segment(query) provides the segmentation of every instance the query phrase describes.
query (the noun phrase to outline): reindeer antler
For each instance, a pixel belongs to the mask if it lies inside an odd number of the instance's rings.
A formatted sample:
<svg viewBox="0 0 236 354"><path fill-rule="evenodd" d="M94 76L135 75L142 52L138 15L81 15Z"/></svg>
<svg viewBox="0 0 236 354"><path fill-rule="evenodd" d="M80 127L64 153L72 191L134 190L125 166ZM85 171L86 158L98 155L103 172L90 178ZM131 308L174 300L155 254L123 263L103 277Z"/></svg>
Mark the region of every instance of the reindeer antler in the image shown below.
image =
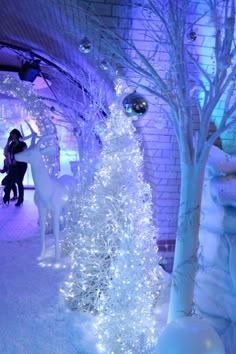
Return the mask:
<svg viewBox="0 0 236 354"><path fill-rule="evenodd" d="M23 130L22 123L20 127L20 128L22 136L22 137L24 141L30 139L31 137L31 145L35 145L36 141L36 139L38 136L36 132L35 132L30 124L26 119L25 122L28 126L31 132L31 134L27 136L26 137Z"/></svg>

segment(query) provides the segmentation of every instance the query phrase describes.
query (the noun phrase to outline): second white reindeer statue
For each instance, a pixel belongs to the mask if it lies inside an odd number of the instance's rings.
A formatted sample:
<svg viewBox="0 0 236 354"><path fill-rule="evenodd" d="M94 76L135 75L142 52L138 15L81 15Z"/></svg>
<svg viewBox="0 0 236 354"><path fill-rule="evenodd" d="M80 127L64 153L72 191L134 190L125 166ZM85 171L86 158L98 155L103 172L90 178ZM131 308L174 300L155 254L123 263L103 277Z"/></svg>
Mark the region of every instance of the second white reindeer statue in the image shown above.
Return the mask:
<svg viewBox="0 0 236 354"><path fill-rule="evenodd" d="M37 135L33 130L29 123L26 122L31 131L31 135L23 139L25 140L31 137L31 145L25 150L15 155L15 160L26 162L31 165L32 175L35 187L34 201L38 209L40 229L41 247L40 259L45 256L45 240L46 220L48 211L52 212L53 226L53 233L55 240L55 256L56 260L60 260L60 246L59 242L60 224L60 217L64 207L74 192L76 187L76 181L71 175L63 175L58 178L49 174L44 162L43 155L55 153L55 146L42 146L42 144L56 136L55 134L46 135L41 137L38 139Z"/></svg>

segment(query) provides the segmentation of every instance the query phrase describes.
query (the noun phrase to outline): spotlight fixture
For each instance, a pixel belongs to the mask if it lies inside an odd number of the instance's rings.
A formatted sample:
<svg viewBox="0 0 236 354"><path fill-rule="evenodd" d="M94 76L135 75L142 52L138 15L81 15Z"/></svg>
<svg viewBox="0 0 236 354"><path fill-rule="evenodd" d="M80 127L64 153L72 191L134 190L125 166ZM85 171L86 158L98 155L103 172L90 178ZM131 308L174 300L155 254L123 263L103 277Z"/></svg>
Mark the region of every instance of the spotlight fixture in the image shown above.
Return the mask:
<svg viewBox="0 0 236 354"><path fill-rule="evenodd" d="M36 78L36 77L40 75L40 64L39 66L40 60L34 60L32 61L26 61L21 68L19 72L19 77L22 81L33 82Z"/></svg>

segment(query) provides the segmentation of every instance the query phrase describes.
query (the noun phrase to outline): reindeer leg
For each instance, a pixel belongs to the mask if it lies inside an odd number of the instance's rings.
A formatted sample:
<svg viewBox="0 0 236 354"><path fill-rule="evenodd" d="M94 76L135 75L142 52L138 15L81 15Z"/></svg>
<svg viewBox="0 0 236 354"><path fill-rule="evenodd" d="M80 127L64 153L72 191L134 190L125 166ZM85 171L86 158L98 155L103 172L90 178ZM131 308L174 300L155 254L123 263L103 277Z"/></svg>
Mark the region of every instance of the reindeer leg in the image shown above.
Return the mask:
<svg viewBox="0 0 236 354"><path fill-rule="evenodd" d="M45 236L46 222L47 210L43 207L38 207L39 217L40 232L41 250L40 258L44 258L45 254Z"/></svg>
<svg viewBox="0 0 236 354"><path fill-rule="evenodd" d="M60 214L59 210L55 210L53 213L53 232L55 240L55 257L57 261L60 259L60 246L59 242L60 226Z"/></svg>

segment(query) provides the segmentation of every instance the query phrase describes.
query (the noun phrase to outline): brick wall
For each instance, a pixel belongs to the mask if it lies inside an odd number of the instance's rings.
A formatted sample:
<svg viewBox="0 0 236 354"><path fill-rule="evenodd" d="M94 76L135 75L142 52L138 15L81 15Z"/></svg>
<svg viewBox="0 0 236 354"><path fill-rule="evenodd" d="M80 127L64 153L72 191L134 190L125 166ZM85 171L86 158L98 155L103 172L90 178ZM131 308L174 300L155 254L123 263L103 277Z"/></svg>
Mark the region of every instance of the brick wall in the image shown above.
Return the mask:
<svg viewBox="0 0 236 354"><path fill-rule="evenodd" d="M179 152L173 130L170 126L169 122L163 121L161 127L156 126L156 117L155 113L149 113L135 124L137 129L142 135L143 139L144 157L144 172L146 180L150 183L153 194L153 212L154 222L157 228L158 244L159 252L163 258L162 262L168 271L172 269L177 221L179 205L180 189L180 175Z"/></svg>

